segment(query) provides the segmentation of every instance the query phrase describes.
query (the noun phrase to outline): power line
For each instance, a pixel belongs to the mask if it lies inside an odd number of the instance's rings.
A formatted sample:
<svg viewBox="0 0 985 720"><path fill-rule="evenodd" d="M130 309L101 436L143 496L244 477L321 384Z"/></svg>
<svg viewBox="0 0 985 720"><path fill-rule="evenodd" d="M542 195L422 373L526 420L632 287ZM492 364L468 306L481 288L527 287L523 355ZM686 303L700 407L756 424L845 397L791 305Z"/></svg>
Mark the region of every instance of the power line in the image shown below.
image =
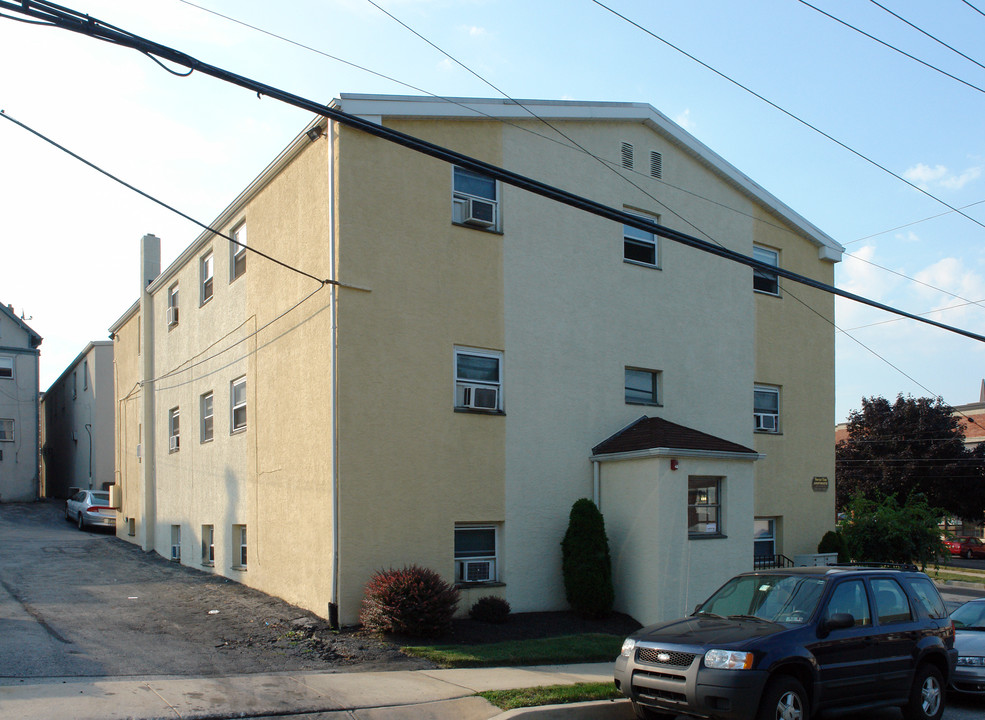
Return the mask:
<svg viewBox="0 0 985 720"><path fill-rule="evenodd" d="M640 24L598 0L591 0L597 5L705 68L799 123L896 179L974 223L985 230L985 223L972 217L926 190L907 180L902 176L858 151L812 124L768 99L750 88L677 46Z"/></svg>
<svg viewBox="0 0 985 720"><path fill-rule="evenodd" d="M926 31L875 0L870 0L870 2L907 25L912 28L941 45L983 69L985 69L985 65L972 58Z"/></svg>
<svg viewBox="0 0 985 720"><path fill-rule="evenodd" d="M985 13L974 5L968 0L962 0L967 6L985 17Z"/></svg>
<svg viewBox="0 0 985 720"><path fill-rule="evenodd" d="M948 211L927 217L885 230L875 233L844 243L846 246L892 232L903 229L951 214L955 212L953 209ZM960 209L963 210L985 203L984 199L961 207Z"/></svg>
<svg viewBox="0 0 985 720"><path fill-rule="evenodd" d="M860 34L928 68L954 80L978 92L985 93L985 89L973 84L945 71L902 50L829 13L804 0L798 0L802 4Z"/></svg>
<svg viewBox="0 0 985 720"><path fill-rule="evenodd" d="M985 303L985 299L977 301L968 301L963 303L921 313L918 313L922 316L929 315L935 313L941 313L971 305L975 305L982 306L982 303ZM853 331L877 326L895 322L898 322L902 318L893 318L885 320L839 331L846 334Z"/></svg>
<svg viewBox="0 0 985 720"><path fill-rule="evenodd" d="M636 215L547 184L407 134L385 127L370 120L348 114L337 108L321 104L200 61L184 53L116 28L96 19L42 0L37 0L26 6L17 5L9 0L0 0L0 7L42 19L47 19L61 28L113 44L151 54L210 76L322 116L347 126L429 156L490 177L512 186L603 218L634 227L703 252L867 305L984 342L985 336L921 317L756 259L672 229Z"/></svg>

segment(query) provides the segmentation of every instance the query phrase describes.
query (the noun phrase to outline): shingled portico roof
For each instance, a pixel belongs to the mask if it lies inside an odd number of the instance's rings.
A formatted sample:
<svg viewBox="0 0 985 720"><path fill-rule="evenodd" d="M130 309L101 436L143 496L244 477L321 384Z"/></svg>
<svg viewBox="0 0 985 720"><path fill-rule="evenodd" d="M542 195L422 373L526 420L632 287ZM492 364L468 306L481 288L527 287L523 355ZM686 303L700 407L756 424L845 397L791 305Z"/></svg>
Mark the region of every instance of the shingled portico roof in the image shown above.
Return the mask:
<svg viewBox="0 0 985 720"><path fill-rule="evenodd" d="M680 454L685 455L714 456L753 460L760 458L757 451L727 440L658 418L642 417L591 449L594 460L617 459L609 456L623 456L629 454L633 456Z"/></svg>

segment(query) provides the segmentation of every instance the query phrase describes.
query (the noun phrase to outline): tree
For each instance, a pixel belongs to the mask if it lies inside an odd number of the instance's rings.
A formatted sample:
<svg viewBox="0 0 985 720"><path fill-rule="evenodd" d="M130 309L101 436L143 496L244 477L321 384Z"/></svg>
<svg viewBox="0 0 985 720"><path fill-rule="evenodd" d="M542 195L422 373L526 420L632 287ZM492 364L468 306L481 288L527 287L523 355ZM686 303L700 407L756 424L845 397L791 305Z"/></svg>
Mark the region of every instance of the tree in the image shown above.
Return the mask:
<svg viewBox="0 0 985 720"><path fill-rule="evenodd" d="M591 500L583 498L575 502L570 512L568 527L562 542L562 568L567 601L576 613L591 618L602 618L611 611L614 600L610 554L602 514Z"/></svg>
<svg viewBox="0 0 985 720"><path fill-rule="evenodd" d="M894 404L881 397L862 398L862 409L850 412L848 424L849 439L839 442L836 448L836 503L842 511L854 496L860 495L876 502L889 495L901 504L913 493L923 494L931 505L939 507L948 514L966 519L980 519L985 509L984 447L970 453L964 446L964 438L959 419L941 399L903 397L899 394Z"/></svg>
<svg viewBox="0 0 985 720"><path fill-rule="evenodd" d="M840 532L850 559L861 562L902 563L919 563L921 567L937 562L939 558L948 556L939 532L938 521L943 511L928 504L925 497L919 494L911 494L902 505L893 495L874 500L858 495L846 505L845 519L841 523Z"/></svg>

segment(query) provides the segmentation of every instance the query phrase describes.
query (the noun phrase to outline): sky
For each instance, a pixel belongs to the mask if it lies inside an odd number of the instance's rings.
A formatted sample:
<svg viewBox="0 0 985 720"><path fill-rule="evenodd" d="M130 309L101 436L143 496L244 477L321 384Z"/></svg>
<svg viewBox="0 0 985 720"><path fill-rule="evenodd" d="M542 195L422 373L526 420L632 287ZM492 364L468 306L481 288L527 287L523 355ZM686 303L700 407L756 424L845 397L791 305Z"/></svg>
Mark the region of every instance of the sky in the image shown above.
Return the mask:
<svg viewBox="0 0 985 720"><path fill-rule="evenodd" d="M590 0L373 0L230 0L61 0L61 4L223 68L319 102L355 93L643 102L657 108L847 249L835 273L838 288L985 335L985 119L985 0L882 0L874 2L735 0L609 0L604 3L664 40L660 41ZM203 223L210 223L307 124L310 114L197 73L178 78L139 53L57 29L0 19L0 110ZM200 228L107 179L7 120L0 119L0 296L41 335L41 390L47 389L90 342L101 339L139 296L139 238L149 232L161 237L164 267L199 235ZM985 370L985 344L839 299L836 303L836 421L841 421L868 396L939 396L953 406L977 401ZM925 62L919 63L823 14L819 9Z"/></svg>

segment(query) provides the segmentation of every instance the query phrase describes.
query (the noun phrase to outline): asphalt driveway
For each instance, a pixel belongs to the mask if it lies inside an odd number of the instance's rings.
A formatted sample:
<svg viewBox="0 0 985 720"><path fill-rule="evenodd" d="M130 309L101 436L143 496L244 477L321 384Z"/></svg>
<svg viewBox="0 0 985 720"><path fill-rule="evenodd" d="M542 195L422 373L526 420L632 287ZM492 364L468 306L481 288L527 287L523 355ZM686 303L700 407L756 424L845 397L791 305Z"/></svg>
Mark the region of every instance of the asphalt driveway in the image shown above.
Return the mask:
<svg viewBox="0 0 985 720"><path fill-rule="evenodd" d="M81 532L65 520L62 503L0 504L0 684L29 678L170 675L218 676L251 673L312 670L414 669L431 666L423 661L408 658L390 645L354 632L332 633L326 623L306 611L212 574L176 564L101 530Z"/></svg>

